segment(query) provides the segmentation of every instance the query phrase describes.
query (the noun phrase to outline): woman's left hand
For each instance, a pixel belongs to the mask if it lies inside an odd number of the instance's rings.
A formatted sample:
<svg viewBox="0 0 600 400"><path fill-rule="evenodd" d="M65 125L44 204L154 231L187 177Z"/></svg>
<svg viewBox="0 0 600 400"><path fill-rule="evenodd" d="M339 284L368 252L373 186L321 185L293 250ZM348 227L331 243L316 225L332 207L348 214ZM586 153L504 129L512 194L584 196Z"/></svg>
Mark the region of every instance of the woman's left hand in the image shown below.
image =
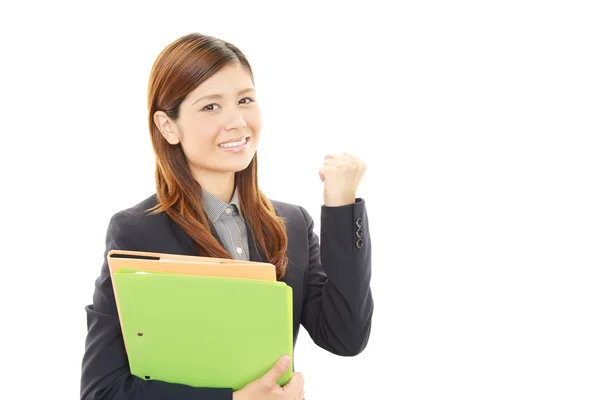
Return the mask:
<svg viewBox="0 0 600 400"><path fill-rule="evenodd" d="M366 169L365 163L355 156L346 152L341 155L326 155L323 167L319 171L320 178L324 183L324 200L325 206L333 207L354 204L358 187L361 181Z"/></svg>

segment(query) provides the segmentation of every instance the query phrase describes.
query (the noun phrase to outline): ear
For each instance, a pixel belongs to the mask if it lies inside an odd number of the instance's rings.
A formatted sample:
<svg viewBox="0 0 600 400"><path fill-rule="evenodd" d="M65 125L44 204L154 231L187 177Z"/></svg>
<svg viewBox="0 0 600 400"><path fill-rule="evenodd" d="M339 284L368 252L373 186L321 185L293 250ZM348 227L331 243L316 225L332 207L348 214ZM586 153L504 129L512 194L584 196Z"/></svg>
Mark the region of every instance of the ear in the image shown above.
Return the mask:
<svg viewBox="0 0 600 400"><path fill-rule="evenodd" d="M175 145L179 143L181 139L178 128L175 122L168 117L164 111L156 111L153 117L154 122L163 136L171 145Z"/></svg>

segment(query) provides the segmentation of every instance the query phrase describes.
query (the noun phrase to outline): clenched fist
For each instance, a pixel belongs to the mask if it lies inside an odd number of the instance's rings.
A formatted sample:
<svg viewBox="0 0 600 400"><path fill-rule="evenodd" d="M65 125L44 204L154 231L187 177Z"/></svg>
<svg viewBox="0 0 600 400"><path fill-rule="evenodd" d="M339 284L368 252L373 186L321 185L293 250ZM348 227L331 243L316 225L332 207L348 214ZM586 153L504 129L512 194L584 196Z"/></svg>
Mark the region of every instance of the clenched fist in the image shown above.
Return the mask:
<svg viewBox="0 0 600 400"><path fill-rule="evenodd" d="M326 155L323 167L319 171L320 178L324 183L324 205L332 207L354 204L358 187L366 169L365 163L355 156L348 153L344 153L341 155Z"/></svg>

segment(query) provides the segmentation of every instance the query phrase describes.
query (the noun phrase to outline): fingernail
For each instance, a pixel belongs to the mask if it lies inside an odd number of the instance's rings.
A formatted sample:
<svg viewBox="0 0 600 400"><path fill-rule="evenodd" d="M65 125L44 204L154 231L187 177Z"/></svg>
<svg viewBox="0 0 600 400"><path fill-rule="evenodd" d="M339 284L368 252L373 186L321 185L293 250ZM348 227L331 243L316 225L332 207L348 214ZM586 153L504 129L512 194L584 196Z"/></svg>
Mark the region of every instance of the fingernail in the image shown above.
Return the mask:
<svg viewBox="0 0 600 400"><path fill-rule="evenodd" d="M285 355L280 358L280 363L286 368L288 367L290 363L290 359L289 356Z"/></svg>

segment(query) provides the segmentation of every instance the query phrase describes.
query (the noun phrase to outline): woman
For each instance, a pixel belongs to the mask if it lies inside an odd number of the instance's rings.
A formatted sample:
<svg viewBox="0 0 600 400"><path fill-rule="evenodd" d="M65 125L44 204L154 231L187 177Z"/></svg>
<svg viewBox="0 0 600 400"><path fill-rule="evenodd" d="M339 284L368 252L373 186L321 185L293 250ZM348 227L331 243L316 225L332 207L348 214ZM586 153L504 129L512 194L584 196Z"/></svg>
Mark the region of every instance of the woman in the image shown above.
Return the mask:
<svg viewBox="0 0 600 400"><path fill-rule="evenodd" d="M150 134L156 158L156 193L138 204L113 215L107 231L105 261L95 287L92 304L87 306L88 330L82 368L81 399L187 399L202 400L301 399L304 392L303 376L297 371L285 387L278 386L275 381L289 367L290 359L285 354L266 375L238 391L218 388L199 388L153 380L147 381L130 374L106 258L107 251L118 249L216 257L269 262L276 266L277 278L293 288L293 331L295 344L301 323L317 345L332 353L344 356L356 356L366 347L370 331L373 302L370 289L371 247L364 199L356 198L356 191L365 169L364 163L354 156L347 154L326 156L319 174L324 184L324 204L321 209L321 245L313 229L313 220L303 207L267 199L258 187L256 150L260 139L261 119L251 68L245 56L234 45L209 36L189 34L168 45L158 57L151 72L148 96Z"/></svg>

